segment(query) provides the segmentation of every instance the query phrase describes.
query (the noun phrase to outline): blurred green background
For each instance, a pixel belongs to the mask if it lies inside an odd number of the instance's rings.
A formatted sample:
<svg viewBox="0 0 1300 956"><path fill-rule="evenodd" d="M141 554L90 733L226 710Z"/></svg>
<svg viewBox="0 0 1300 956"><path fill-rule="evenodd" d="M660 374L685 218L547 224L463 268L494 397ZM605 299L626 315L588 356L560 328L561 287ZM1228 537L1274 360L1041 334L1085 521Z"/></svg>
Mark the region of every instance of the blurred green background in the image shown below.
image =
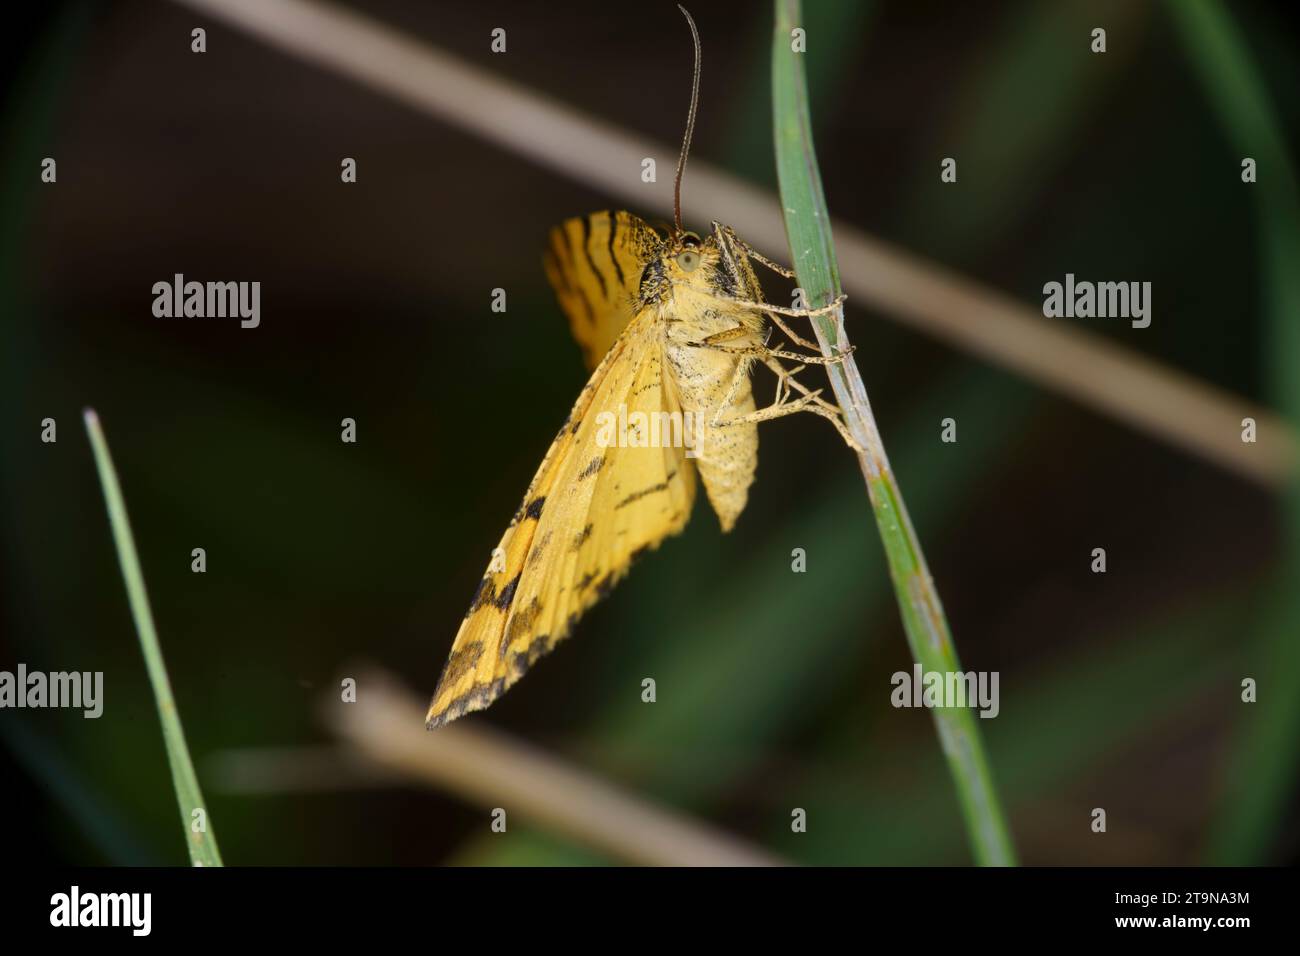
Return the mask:
<svg viewBox="0 0 1300 956"><path fill-rule="evenodd" d="M573 863L602 858L523 825L491 838L484 809L428 788L351 784L250 796L231 786L215 758L232 749L326 744L316 705L355 661L379 662L422 696L431 691L488 556L585 375L540 265L546 230L565 218L610 206L609 198L170 3L52 3L10 39L0 143L0 474L3 520L0 668L104 671L105 714L0 710L0 758L17 845L41 860L99 865L186 861L157 723L79 413L95 405L113 446L177 699L227 864ZM850 304L849 333L966 668L1001 672L1001 716L981 723L1022 860L1034 864L1290 863L1296 861L1300 511L1294 503ZM809 76L823 180L835 216L1037 306L1043 282L1064 277L1152 281L1155 321L1140 334L1115 321L1065 319L1293 417L1300 408L1294 155L1300 119L1295 18L1282 4L1009 3L809 3ZM763 428L758 481L737 530L724 538L707 507L581 623L575 636L480 718L632 789L801 863L927 864L968 862L955 799L928 713L889 707L890 675L911 665L857 466L825 423L784 419ZM348 5L416 38L635 133L675 142L684 119L686 34L674 6L375 3ZM768 70L770 7L695 3L705 49L696 156L774 190ZM153 318L151 285L173 275L262 281L262 324ZM1238 166L1255 145L1261 183L1242 185ZM959 157L959 188L939 183L939 158ZM339 185L339 157L359 157L359 183ZM507 27L510 53L492 57L486 37ZM1107 27L1108 54L1088 52L1088 31ZM39 183L41 157L58 159L58 184ZM193 26L208 28L208 54L188 52ZM1240 680L1258 679L1260 703L1240 703ZM808 809L808 833L790 833L790 808ZM358 444L338 441L343 416L358 420ZM1089 573L1090 551L1107 548L1109 573ZM945 416L958 418L958 444L938 441ZM58 420L58 444L40 443L42 418ZM1091 808L1107 808L1108 833L1090 832ZM508 313L488 310L494 287L508 289ZM193 547L207 549L207 574L189 572ZM807 549L808 573L790 573L793 547ZM658 703L639 700L645 676L658 681Z"/></svg>

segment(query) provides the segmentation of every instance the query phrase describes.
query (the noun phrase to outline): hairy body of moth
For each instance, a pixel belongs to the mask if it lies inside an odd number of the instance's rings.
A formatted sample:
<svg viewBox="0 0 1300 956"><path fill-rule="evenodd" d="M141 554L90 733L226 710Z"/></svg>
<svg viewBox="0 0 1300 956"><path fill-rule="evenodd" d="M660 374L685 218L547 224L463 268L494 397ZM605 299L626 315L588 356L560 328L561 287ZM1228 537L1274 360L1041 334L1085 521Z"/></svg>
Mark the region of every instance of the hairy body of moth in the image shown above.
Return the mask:
<svg viewBox="0 0 1300 956"><path fill-rule="evenodd" d="M714 236L701 248L701 263L692 274L678 275L666 302L660 306L666 367L670 370L671 386L683 410L694 413L700 429L695 461L708 498L724 531L730 531L745 506L757 466L758 450L757 422L740 420L756 411L749 371L753 356L742 351L762 348L765 321L759 312L726 304L729 298L762 302L759 285L746 259L724 253L725 235L716 226Z"/></svg>

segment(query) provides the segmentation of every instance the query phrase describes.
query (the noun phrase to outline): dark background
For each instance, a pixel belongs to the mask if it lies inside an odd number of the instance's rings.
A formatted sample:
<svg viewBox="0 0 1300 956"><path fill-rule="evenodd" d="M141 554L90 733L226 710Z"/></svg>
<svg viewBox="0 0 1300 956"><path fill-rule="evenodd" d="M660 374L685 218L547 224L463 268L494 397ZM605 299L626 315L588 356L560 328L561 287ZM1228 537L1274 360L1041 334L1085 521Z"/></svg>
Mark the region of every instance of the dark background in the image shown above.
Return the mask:
<svg viewBox="0 0 1300 956"><path fill-rule="evenodd" d="M241 792L222 768L232 749L326 745L317 705L360 660L379 664L427 696L488 556L585 375L539 264L547 229L565 218L610 206L610 198L180 7L138 1L54 4L13 34L4 99L0 378L3 527L0 669L103 670L107 710L98 722L57 711L0 711L8 844L57 863L184 863L174 794L80 412L98 409L120 472L174 689L227 864L587 862L601 858L537 830L489 841L484 810L444 791L335 781L260 795ZM1291 863L1298 852L1294 712L1270 695L1290 681L1273 652L1298 636L1283 497L849 303L849 333L966 668L1001 672L1001 716L981 723L1022 859L1035 864ZM1122 322L1066 319L1261 404L1277 404L1255 204L1164 5L1143 3L809 3L810 35L836 37L809 65L821 175L835 216L1038 307L1043 282L1064 276L1153 282L1154 323L1140 334ZM911 663L857 466L825 423L791 419L763 427L758 481L739 527L725 538L703 504L686 533L646 559L566 644L480 718L625 786L802 863L963 863L970 857L929 714L889 707L889 675ZM688 37L674 5L388 2L348 4L409 35L637 134L674 142L683 123ZM695 3L706 65L694 155L772 189L768 5ZM1295 24L1278 4L1229 3L1294 153L1300 118ZM153 318L151 285L173 275L262 282L262 324ZM938 158L959 156L960 189L939 184ZM1262 701L1249 711L1239 700L1241 677L1259 679ZM1087 54L1091 26L1107 25L1110 53ZM360 183L340 185L339 157L359 157ZM40 157L58 159L58 185L39 183ZM938 420L958 418L959 443L940 444ZM488 53L492 27L508 28L508 54ZM809 810L809 833L789 833L794 806ZM192 27L208 29L208 53L189 53ZM1107 808L1108 834L1089 832L1091 808ZM338 441L343 416L358 420L358 444ZM488 311L492 288L510 291L506 315ZM807 549L808 574L790 574L791 548ZM640 703L642 677L658 680L658 704ZM58 419L58 444L39 442L44 417ZM191 548L207 549L208 573L190 573ZM1109 573L1089 573L1096 546L1107 548Z"/></svg>

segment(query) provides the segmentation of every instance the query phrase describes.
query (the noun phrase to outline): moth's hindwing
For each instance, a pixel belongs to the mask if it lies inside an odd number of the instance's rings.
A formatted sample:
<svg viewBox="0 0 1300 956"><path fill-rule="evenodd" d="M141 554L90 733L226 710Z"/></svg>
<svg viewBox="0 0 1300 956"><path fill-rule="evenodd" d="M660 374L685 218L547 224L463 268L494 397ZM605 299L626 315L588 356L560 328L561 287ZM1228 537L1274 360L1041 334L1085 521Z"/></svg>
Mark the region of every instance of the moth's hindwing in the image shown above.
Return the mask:
<svg viewBox="0 0 1300 956"><path fill-rule="evenodd" d="M642 274L646 266L662 255L664 241L653 228L637 217L625 211L604 211L568 220L551 230L544 258L546 273L569 320L572 333L582 349L588 369L594 369L638 310L638 294Z"/></svg>

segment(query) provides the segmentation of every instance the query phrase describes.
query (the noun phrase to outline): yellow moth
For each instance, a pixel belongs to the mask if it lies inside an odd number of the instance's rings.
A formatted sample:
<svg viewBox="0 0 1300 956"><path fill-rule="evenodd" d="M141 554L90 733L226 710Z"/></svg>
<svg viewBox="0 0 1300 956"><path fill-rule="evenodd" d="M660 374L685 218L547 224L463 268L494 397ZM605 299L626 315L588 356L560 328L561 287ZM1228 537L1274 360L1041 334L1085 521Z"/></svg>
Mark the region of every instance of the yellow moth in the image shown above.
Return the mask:
<svg viewBox="0 0 1300 956"><path fill-rule="evenodd" d="M744 508L757 464L758 422L808 410L831 420L853 446L836 409L792 377L805 365L839 360L767 347L769 321L800 347L817 349L788 328L779 315L812 316L840 305L814 310L781 308L765 302L751 262L758 262L789 278L793 274L760 256L729 228L715 221L706 237L682 229L680 183L694 125L700 70L699 38L694 22L683 8L696 45L690 112L675 179L674 223L665 236L629 212L601 212L570 220L552 230L544 257L546 271L592 373L542 462L478 586L459 629L425 720L431 729L487 706L571 631L580 616L622 578L635 558L686 527L699 479L724 531L731 529ZM753 363L762 363L778 376L774 403L757 409L749 375ZM802 363L786 369L783 358Z"/></svg>

